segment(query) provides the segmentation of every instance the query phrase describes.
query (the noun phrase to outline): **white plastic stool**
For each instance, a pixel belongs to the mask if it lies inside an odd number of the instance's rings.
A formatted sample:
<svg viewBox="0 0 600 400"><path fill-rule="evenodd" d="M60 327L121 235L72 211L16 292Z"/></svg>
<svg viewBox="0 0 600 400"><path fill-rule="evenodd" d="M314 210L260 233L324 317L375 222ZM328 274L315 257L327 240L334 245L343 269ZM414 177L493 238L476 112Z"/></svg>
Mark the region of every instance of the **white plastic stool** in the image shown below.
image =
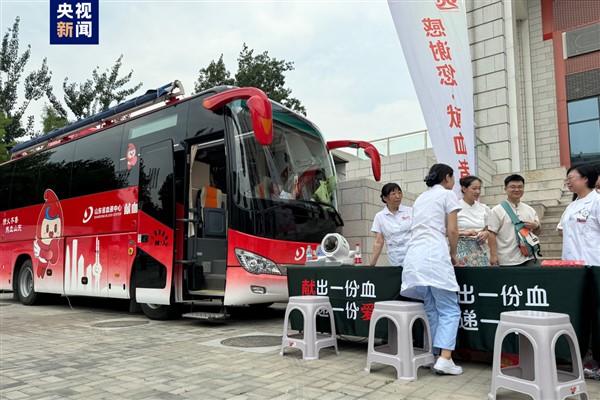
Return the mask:
<svg viewBox="0 0 600 400"><path fill-rule="evenodd" d="M370 372L371 363L376 362L396 367L398 379L413 381L417 379L417 369L421 366L433 364L435 360L431 351L432 347L429 324L424 308L422 303L397 301L376 302L370 321L367 360L365 371ZM388 343L375 347L374 344L376 323L383 318L388 318ZM424 323L424 348L413 348L412 329L414 322L419 319Z"/></svg>
<svg viewBox="0 0 600 400"><path fill-rule="evenodd" d="M304 360L313 360L318 359L320 350L325 347L334 346L337 355L339 355L337 344L336 334L333 311L327 296L292 296L289 300L286 310L284 321L282 344L280 355L283 356L285 347L296 347L302 350ZM288 323L290 314L294 310L298 310L302 313L304 321L303 334L288 334ZM326 310L329 316L331 327L331 335L318 334L316 330L316 318L320 310Z"/></svg>
<svg viewBox="0 0 600 400"><path fill-rule="evenodd" d="M580 395L580 398L588 399L586 386L577 338L567 314L526 310L501 313L495 336L491 391L487 397L492 400L496 398L497 389L501 387L530 395L535 399L546 400L561 400L568 396ZM511 333L516 333L519 337L519 365L500 369L501 350L504 338ZM555 358L555 348L557 341L563 334L567 340L570 348L572 364L572 372L558 371Z"/></svg>

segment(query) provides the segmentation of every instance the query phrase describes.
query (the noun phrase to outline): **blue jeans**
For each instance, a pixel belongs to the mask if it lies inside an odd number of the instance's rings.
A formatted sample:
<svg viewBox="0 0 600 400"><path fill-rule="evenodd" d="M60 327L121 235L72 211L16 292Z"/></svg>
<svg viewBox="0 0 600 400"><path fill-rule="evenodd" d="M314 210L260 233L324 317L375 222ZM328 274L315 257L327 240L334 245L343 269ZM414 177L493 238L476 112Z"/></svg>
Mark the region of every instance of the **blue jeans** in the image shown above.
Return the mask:
<svg viewBox="0 0 600 400"><path fill-rule="evenodd" d="M421 295L424 302L424 306L429 322L433 346L433 354L440 354L440 349L453 350L455 349L457 333L461 314L456 293L451 291L428 286L416 287L417 292Z"/></svg>

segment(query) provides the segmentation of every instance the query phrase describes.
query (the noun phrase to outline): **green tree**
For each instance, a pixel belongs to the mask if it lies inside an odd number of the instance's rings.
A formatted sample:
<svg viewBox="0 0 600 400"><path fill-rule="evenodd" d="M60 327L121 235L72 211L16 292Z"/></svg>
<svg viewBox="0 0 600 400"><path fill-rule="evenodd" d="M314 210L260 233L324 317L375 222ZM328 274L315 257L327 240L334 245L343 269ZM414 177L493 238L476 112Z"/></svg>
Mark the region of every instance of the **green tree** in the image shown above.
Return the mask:
<svg viewBox="0 0 600 400"><path fill-rule="evenodd" d="M195 92L197 93L212 87L222 85L235 85L235 80L231 76L230 72L227 70L223 61L223 54L222 54L217 62L211 61L208 67L200 69L198 79L195 83Z"/></svg>
<svg viewBox="0 0 600 400"><path fill-rule="evenodd" d="M128 89L124 88L132 78L133 70L119 78L119 72L122 65L123 54L120 56L111 69L107 69L100 74L98 65L92 72L92 78L80 83L73 82L69 83L66 77L63 83L64 99L67 106L78 120L95 114L123 101L136 91L142 86L141 82ZM63 113L55 107L55 110L60 117L66 117L66 113Z"/></svg>
<svg viewBox="0 0 600 400"><path fill-rule="evenodd" d="M8 122L4 127L4 143L11 143L33 129L34 117L28 116L24 127L22 121L26 110L32 101L36 101L47 95L51 102L55 101L52 91L51 80L51 73L48 68L46 57L42 62L40 69L31 71L25 78L23 84L24 100L18 105L18 90L22 77L31 54L31 45L21 54L19 50L19 28L20 18L17 17L12 27L8 29L3 38L0 50L0 110Z"/></svg>
<svg viewBox="0 0 600 400"><path fill-rule="evenodd" d="M67 118L57 111L55 107L45 104L42 111L42 118L43 124L42 133L46 133L50 132L55 129L62 127L68 124Z"/></svg>
<svg viewBox="0 0 600 400"><path fill-rule="evenodd" d="M0 112L0 163L6 161L10 158L9 157L7 149L6 150L7 145L4 141L5 133L5 125L6 127L10 123L10 119L6 118L5 114L1 111Z"/></svg>
<svg viewBox="0 0 600 400"><path fill-rule="evenodd" d="M293 62L282 60L270 57L267 51L257 55L244 43L238 58L238 69L234 79L230 78L231 74L224 65L222 54L217 62L211 61L208 67L200 69L198 79L195 84L195 93L219 85L236 85L241 87L250 86L263 90L268 97L294 110L306 115L305 108L298 99L291 97L292 90L285 87L285 72L294 70Z"/></svg>

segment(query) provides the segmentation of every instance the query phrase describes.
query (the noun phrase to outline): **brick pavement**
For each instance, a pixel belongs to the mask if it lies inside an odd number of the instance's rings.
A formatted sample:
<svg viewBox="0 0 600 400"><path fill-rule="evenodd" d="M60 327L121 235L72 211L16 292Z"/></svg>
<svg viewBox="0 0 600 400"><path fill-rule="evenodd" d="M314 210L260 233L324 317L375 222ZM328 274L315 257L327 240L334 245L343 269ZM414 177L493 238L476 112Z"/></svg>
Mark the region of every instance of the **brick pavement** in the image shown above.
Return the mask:
<svg viewBox="0 0 600 400"><path fill-rule="evenodd" d="M417 381L409 383L395 380L395 369L374 363L370 375L363 371L366 361L366 341L339 341L340 355L336 356L332 348L322 350L320 360L304 362L298 349L287 349L284 358L278 355L279 347L241 348L220 345L222 339L254 334L281 336L284 305L278 304L260 312L239 308L228 321L208 322L194 320L152 321L140 314L129 314L122 305L98 300L72 300L70 305L64 300L43 306L26 307L13 300L11 294L0 294L0 399L236 399L322 399L429 399L486 400L491 378L491 365L479 363L462 363L464 374L457 377L437 376L427 369L420 368ZM587 380L590 399L600 400L600 382ZM530 397L507 391L499 391L498 399L526 399Z"/></svg>

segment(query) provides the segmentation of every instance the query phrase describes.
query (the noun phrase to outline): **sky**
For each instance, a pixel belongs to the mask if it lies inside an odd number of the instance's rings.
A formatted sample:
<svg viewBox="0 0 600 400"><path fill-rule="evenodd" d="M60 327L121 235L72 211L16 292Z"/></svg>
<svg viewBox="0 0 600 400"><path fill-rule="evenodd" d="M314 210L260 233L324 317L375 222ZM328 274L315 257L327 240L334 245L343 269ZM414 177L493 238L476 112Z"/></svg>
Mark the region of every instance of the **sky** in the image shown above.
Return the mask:
<svg viewBox="0 0 600 400"><path fill-rule="evenodd" d="M20 52L31 44L31 56L27 69L39 68L45 57L53 76L54 95L63 100L62 82L67 76L70 82L82 82L90 78L95 67L102 71L111 68L122 53L121 76L133 69L132 85L141 81L144 85L134 96L176 80L181 80L187 93L192 94L199 70L222 55L226 66L233 76L237 69L237 58L245 42L256 54L268 51L270 57L293 62L295 70L286 72L286 85L306 108L308 117L320 128L327 140L352 139L370 141L426 128L386 0L358 1L146 1L100 0L99 21L99 45L49 45L49 1L0 0L0 30L3 36L13 24L16 17L20 17ZM27 113L35 116L38 128L43 100L28 107Z"/></svg>

